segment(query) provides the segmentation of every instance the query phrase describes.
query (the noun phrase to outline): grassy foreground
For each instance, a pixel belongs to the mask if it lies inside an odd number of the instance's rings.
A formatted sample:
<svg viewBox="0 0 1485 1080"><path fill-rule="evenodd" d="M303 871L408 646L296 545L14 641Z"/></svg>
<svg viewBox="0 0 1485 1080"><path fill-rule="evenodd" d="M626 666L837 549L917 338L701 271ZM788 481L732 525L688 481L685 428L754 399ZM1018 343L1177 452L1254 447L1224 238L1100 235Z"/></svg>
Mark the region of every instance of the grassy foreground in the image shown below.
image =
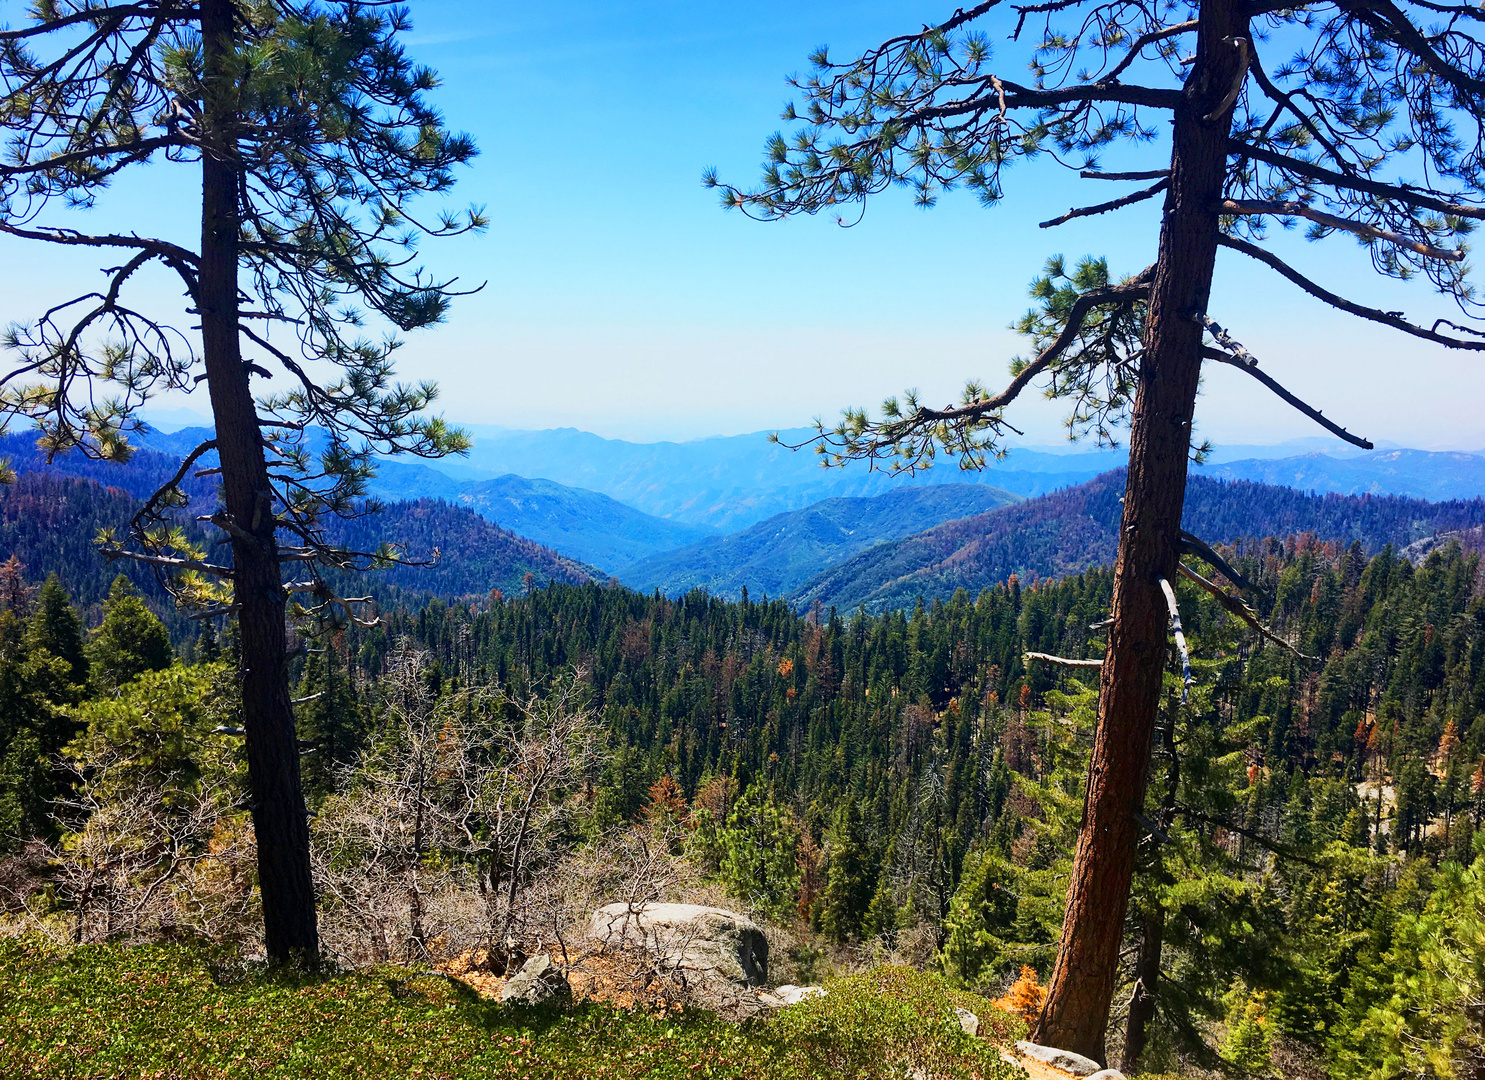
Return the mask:
<svg viewBox="0 0 1485 1080"><path fill-rule="evenodd" d="M902 1077L912 1064L933 1077L1008 1080L1025 1074L1002 1061L990 1040L966 1037L952 1012L955 1001L976 1005L1002 1039L1015 1037L1014 1023L978 1000L950 991L937 978L901 968L884 968L832 983L831 994L738 1027L699 1010L665 1016L587 1004L563 1011L508 1008L479 997L461 984L393 969L310 978L248 970L228 956L193 946L95 946L64 953L34 942L0 941L0 1060L6 1080L279 1080L376 1077L453 1078L729 1078Z"/></svg>

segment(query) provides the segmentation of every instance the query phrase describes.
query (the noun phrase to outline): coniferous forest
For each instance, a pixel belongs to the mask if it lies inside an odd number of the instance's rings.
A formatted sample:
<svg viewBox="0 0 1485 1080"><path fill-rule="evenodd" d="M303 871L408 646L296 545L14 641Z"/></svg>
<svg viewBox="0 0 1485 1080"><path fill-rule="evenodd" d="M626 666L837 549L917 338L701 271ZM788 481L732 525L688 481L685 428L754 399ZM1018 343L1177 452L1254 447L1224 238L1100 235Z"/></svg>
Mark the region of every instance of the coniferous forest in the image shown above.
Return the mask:
<svg viewBox="0 0 1485 1080"><path fill-rule="evenodd" d="M1451 0L979 0L917 24L883 5L434 5L347 0L0 0L0 295L0 579L0 1080L358 1080L394 1077L653 1080L1249 1080L1485 1080L1485 499L1477 369L1485 328L1469 241L1485 214L1485 10ZM750 185L724 143L762 114L753 69L817 27L845 38L808 54ZM899 196L1016 211L907 229L866 209ZM1038 475L1011 491L922 477L993 469L1014 447ZM737 425L788 423L825 395L840 417L748 441ZM836 480L771 480L804 449ZM1097 448L1077 462L1044 441L1052 433ZM1286 449L1247 445L1255 431L1293 435ZM694 442L619 446L618 431Z"/></svg>
<svg viewBox="0 0 1485 1080"><path fill-rule="evenodd" d="M1027 655L1097 656L1111 575L1097 568L1061 580L1005 584L877 616L814 608L801 616L781 601L649 596L593 582L392 609L374 629L350 627L302 641L295 674L309 800L323 821L350 810L416 736L405 720L410 692L448 733L558 688L588 716L586 757L566 780L576 801L539 858L560 866L565 850L672 818L674 852L759 918L793 929L788 962L806 978L883 957L938 971L964 990L1037 992L1054 956L1094 717L1095 682ZM1173 653L1152 762L1122 982L1133 987L1146 963L1161 970L1158 1008L1115 1016L1151 1071L1179 1063L1258 1070L1318 1067L1335 1076L1374 1076L1378 1060L1408 1071L1468 1032L1475 951L1469 916L1485 899L1485 666L1485 569L1480 556L1447 542L1419 561L1304 536L1241 542L1222 553L1262 601L1257 612L1279 640L1263 640L1199 589L1182 587L1191 682ZM159 910L136 895L170 859L147 844L123 879L109 877L103 823L145 813L127 778L174 802L175 820L148 820L186 847L241 842L231 791L241 774L225 672L235 644L206 625L176 643L125 579L115 580L90 630L55 576L41 580L14 559L3 568L4 816L11 890L36 873L58 918L84 940L141 932ZM201 933L234 911L217 882L192 881L177 916ZM453 836L431 830L422 859L481 862ZM65 871L41 869L37 844L51 844ZM415 692L398 682L416 655Z"/></svg>

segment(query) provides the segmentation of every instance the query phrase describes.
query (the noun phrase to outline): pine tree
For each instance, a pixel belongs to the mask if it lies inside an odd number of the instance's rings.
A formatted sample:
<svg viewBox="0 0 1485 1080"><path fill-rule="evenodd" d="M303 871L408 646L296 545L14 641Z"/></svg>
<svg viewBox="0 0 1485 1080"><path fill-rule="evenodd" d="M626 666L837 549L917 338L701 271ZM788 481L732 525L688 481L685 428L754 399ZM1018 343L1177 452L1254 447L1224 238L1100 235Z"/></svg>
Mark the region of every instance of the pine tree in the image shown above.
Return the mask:
<svg viewBox="0 0 1485 1080"><path fill-rule="evenodd" d="M53 572L48 577L37 595L35 607L28 624L23 641L24 650L31 653L43 649L66 663L70 682L81 685L87 679L88 661L85 653L82 623L57 575Z"/></svg>
<svg viewBox="0 0 1485 1080"><path fill-rule="evenodd" d="M799 825L792 812L775 801L765 784L756 781L748 787L732 807L718 839L721 852L720 869L723 880L735 895L778 917L785 917L796 906L799 875L797 857L800 833Z"/></svg>
<svg viewBox="0 0 1485 1080"><path fill-rule="evenodd" d="M1267 1000L1262 993L1250 992L1237 995L1233 1011L1229 1018L1227 1036L1222 1048L1222 1055L1227 1061L1251 1074L1262 1075L1269 1073L1273 1066Z"/></svg>
<svg viewBox="0 0 1485 1080"><path fill-rule="evenodd" d="M105 603L103 621L91 634L86 647L92 677L107 689L114 689L143 673L168 667L174 656L166 628L136 594L132 585L124 575L118 575L113 582Z"/></svg>
<svg viewBox="0 0 1485 1080"><path fill-rule="evenodd" d="M313 751L306 758L306 787L317 796L329 795L334 788L337 772L354 763L366 744L368 723L362 703L357 697L342 652L344 645L343 634L331 634L320 639L320 644L309 646L303 674L297 692L296 720L303 739L313 745Z"/></svg>
<svg viewBox="0 0 1485 1080"><path fill-rule="evenodd" d="M970 856L944 923L945 942L940 960L947 974L961 985L972 988L983 986L998 975L1005 958L1005 946L1017 917L1018 900L1012 888L1012 875L998 854L988 848Z"/></svg>
<svg viewBox="0 0 1485 1080"><path fill-rule="evenodd" d="M1344 233L1360 238L1376 271L1399 280L1422 274L1469 319L1480 313L1459 241L1485 215L1485 39L1474 9L1408 2L1339 0L1296 7L1217 0L1167 7L1071 0L1014 9L986 0L839 62L822 47L811 58L814 73L793 83L805 99L784 111L795 130L768 139L761 183L751 192L720 183L723 205L766 219L824 211L854 224L848 205L906 185L926 208L944 191L967 186L988 206L1000 202L1004 170L1022 159L1055 162L1098 184L1144 181L1149 186L1043 221L1047 228L1158 198L1162 203L1154 263L1120 277L1100 258L1070 266L1056 256L1032 287L1036 305L1018 324L1032 355L1011 360L1010 380L999 394L974 379L956 403L932 408L912 393L885 402L880 417L854 408L813 440L829 465L861 460L912 473L946 454L964 468L981 468L1002 449L1006 409L1039 377L1051 396L1070 399L1069 434L1111 442L1127 422L1130 452L1089 786L1057 961L1034 1038L1102 1060L1140 829L1129 808L1141 805L1175 607L1173 585L1188 554L1225 574L1209 547L1180 531L1196 410L1202 364L1221 362L1249 374L1340 439L1372 447L1276 383L1220 321L1222 297L1212 294L1219 250L1262 263L1320 302L1421 340L1459 350L1485 350L1478 325L1419 322L1338 296L1263 246L1265 222L1308 221L1311 240ZM1116 144L1153 153L1130 171L1106 172L1100 158ZM1235 613L1242 604L1202 574L1201 581Z"/></svg>
<svg viewBox="0 0 1485 1080"><path fill-rule="evenodd" d="M825 887L821 896L818 919L822 930L831 940L842 943L863 937L863 925L873 898L874 867L870 849L855 800L848 796L838 810L826 838L827 866Z"/></svg>
<svg viewBox="0 0 1485 1080"><path fill-rule="evenodd" d="M361 330L367 316L402 332L441 321L454 291L412 265L419 235L446 235L484 227L480 213L423 220L411 210L416 195L449 189L455 168L476 154L469 138L450 132L426 99L437 77L407 58L400 41L410 27L405 9L322 0L99 7L88 0L58 0L29 8L22 25L0 29L0 123L9 152L0 166L0 233L12 239L110 251L104 283L6 335L17 358L0 410L36 424L47 453L73 452L126 461L140 406L153 395L206 382L215 434L188 454L177 477L147 500L126 531L99 537L107 554L160 567L180 601L234 618L266 947L274 961L319 956L308 835L287 669L286 616L366 619L365 606L338 594L325 570L367 569L401 557L389 547L349 551L327 538L326 518L359 514L376 452L438 456L467 448L467 438L424 413L437 388L396 381L393 360L398 341ZM143 235L127 221L91 233L112 178L146 164L194 171L201 190L199 245ZM207 455L215 455L223 500L209 520L231 552L231 565L214 561L180 529L172 511L187 501L179 480ZM146 267L174 275L187 297L189 334L127 296ZM259 393L250 380L270 375L277 366L292 388ZM312 430L328 438L320 451L305 441ZM284 564L298 571L286 585Z"/></svg>

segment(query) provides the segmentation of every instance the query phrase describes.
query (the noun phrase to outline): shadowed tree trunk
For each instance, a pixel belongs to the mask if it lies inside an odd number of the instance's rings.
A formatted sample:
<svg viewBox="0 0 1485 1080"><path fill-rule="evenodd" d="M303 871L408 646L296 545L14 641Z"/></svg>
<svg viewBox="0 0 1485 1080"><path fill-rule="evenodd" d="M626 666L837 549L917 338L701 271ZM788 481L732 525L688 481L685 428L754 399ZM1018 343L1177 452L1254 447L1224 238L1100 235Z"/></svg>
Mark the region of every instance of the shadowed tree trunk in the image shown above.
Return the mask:
<svg viewBox="0 0 1485 1080"><path fill-rule="evenodd" d="M214 419L226 513L233 526L233 583L240 637L239 672L267 953L273 960L312 959L319 953L310 866L308 832L293 714L286 673L285 600L275 535L275 519L260 426L240 348L238 308L239 171L234 148L231 74L226 64L232 52L234 8L232 0L202 0L200 7L206 99L204 122L202 236L199 282L199 308L205 369Z"/></svg>
<svg viewBox="0 0 1485 1080"><path fill-rule="evenodd" d="M1217 203L1223 192L1232 101L1224 101L1248 54L1234 40L1247 34L1246 21L1234 0L1208 0L1201 5L1196 61L1174 118L1172 164L1130 431L1130 452L1108 646L1101 674L1100 711L1062 936L1044 1010L1033 1034L1035 1042L1067 1049L1104 1062L1108 1009L1115 983L1139 831L1134 815L1143 807L1150 749L1168 647L1168 609L1157 581L1175 579L1178 540L1202 356L1202 324L1194 317L1206 312L1218 244Z"/></svg>
<svg viewBox="0 0 1485 1080"><path fill-rule="evenodd" d="M1134 1074L1148 1042L1149 1025L1156 1013L1165 920L1165 910L1157 903L1152 903L1143 915L1139 951L1136 963L1136 982L1129 1004L1125 1041L1120 1060L1120 1070L1130 1075Z"/></svg>

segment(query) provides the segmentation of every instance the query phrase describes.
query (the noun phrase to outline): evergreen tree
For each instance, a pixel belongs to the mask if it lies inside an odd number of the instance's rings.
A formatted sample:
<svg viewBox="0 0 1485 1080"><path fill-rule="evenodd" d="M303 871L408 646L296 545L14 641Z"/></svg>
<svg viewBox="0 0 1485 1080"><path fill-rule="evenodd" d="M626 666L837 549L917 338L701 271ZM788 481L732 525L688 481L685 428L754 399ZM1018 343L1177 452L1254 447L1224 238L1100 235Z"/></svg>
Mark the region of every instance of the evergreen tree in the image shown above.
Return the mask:
<svg viewBox="0 0 1485 1080"><path fill-rule="evenodd" d="M51 803L62 790L62 779L52 766L77 727L69 711L85 693L78 680L86 669L80 620L54 573L40 590L29 619L22 623L23 603L0 610L0 852L28 839L56 836Z"/></svg>
<svg viewBox="0 0 1485 1080"><path fill-rule="evenodd" d="M1227 1035L1222 1050L1224 1059L1251 1074L1262 1075L1270 1073L1273 1067L1267 999L1259 992L1240 992L1235 995L1233 1011L1229 1017Z"/></svg>
<svg viewBox="0 0 1485 1080"><path fill-rule="evenodd" d="M728 814L726 825L719 837L721 852L720 868L722 877L732 892L774 916L784 918L795 907L799 874L797 855L800 833L798 822L789 810L775 801L764 783L756 781L746 789Z"/></svg>
<svg viewBox="0 0 1485 1080"><path fill-rule="evenodd" d="M113 581L104 608L103 622L91 633L86 649L92 677L104 688L114 689L143 673L168 667L174 657L166 627L145 605L125 576L119 574Z"/></svg>
<svg viewBox="0 0 1485 1080"><path fill-rule="evenodd" d="M1017 918L1018 899L1013 887L1013 876L997 853L988 848L970 857L944 923L945 942L941 955L941 962L947 974L959 984L971 988L985 985L997 976L1005 961L1005 946Z"/></svg>
<svg viewBox="0 0 1485 1080"><path fill-rule="evenodd" d="M819 926L831 940L842 943L863 937L863 926L873 899L875 873L869 845L855 800L848 796L842 803L826 836L827 868L826 881L819 905Z"/></svg>
<svg viewBox="0 0 1485 1080"><path fill-rule="evenodd" d="M88 671L88 661L85 653L82 623L57 575L52 572L39 591L23 642L24 649L31 654L41 649L66 662L69 681L77 685L85 682Z"/></svg>
<svg viewBox="0 0 1485 1080"><path fill-rule="evenodd" d="M1377 1004L1367 1010L1354 1032L1336 1038L1334 1046L1344 1077L1386 1076L1465 1078L1477 1076L1485 1061L1485 857L1485 838L1476 839L1476 859L1468 866L1445 862L1421 910L1402 913L1390 949L1378 965L1359 973L1375 985Z"/></svg>
<svg viewBox="0 0 1485 1080"><path fill-rule="evenodd" d="M467 448L467 438L424 413L437 389L395 380L395 338L362 332L366 314L401 332L434 324L445 316L453 291L411 264L419 234L445 235L484 227L478 212L423 221L409 205L422 192L445 192L476 150L469 138L450 132L426 99L437 77L407 58L400 41L410 27L405 9L323 0L206 0L186 6L147 4L101 10L87 0L58 0L29 8L22 27L0 29L0 120L10 152L0 166L0 232L11 238L117 251L102 284L6 335L18 356L0 410L35 423L49 455L70 450L113 461L127 460L140 406L155 394L206 382L214 419L214 436L186 455L185 467L134 515L126 533L101 537L110 554L137 559L166 571L180 600L236 619L266 950L275 961L319 956L308 835L287 669L286 619L290 594L313 597L300 615L344 618L358 606L335 591L335 574L397 558L390 549L350 550L329 539L325 519L357 513L376 452L437 456ZM126 221L95 235L72 212L97 206L115 175L145 164L189 170L201 189L199 246L143 235ZM208 519L231 550L231 566L217 562L174 521L173 510L187 500L179 479L205 455L215 455L222 509ZM175 275L188 299L192 338L128 294L145 266ZM264 364L280 367L293 389L260 394L250 380L272 374ZM327 436L323 449L311 449L304 434L312 430ZM300 570L286 587L285 562Z"/></svg>
<svg viewBox="0 0 1485 1080"><path fill-rule="evenodd" d="M56 782L51 775L38 738L32 730L22 729L0 745L0 859L26 840L46 836L53 832L48 799L55 792Z"/></svg>
<svg viewBox="0 0 1485 1080"><path fill-rule="evenodd" d="M362 705L355 692L342 656L343 634L331 634L321 639L321 644L310 646L297 694L296 718L301 736L313 745L313 752L307 755L305 768L307 789L320 797L329 794L334 787L336 771L354 763L365 745L368 721Z"/></svg>
<svg viewBox="0 0 1485 1080"><path fill-rule="evenodd" d="M1058 163L1094 183L1150 181L1147 187L1043 221L1046 228L1157 198L1162 202L1153 264L1120 277L1100 258L1070 266L1055 256L1032 288L1037 305L1019 322L1032 355L1013 358L1003 391L970 380L958 402L935 409L912 393L885 402L879 417L854 408L812 440L829 465L864 460L906 473L929 467L940 452L973 469L1000 452L1008 407L1040 376L1050 396L1070 399L1069 434L1112 442L1127 423L1130 449L1096 734L1062 941L1034 1038L1102 1060L1140 829L1129 808L1144 804L1147 763L1162 687L1180 558L1204 550L1182 536L1182 517L1197 402L1203 363L1225 363L1254 377L1334 435L1368 449L1372 446L1279 386L1220 322L1222 297L1213 293L1219 251L1234 252L1269 267L1318 301L1416 338L1459 350L1485 350L1478 325L1418 322L1335 295L1263 246L1264 222L1306 219L1314 241L1342 231L1362 239L1376 271L1399 280L1422 274L1470 320L1480 313L1460 241L1485 214L1485 35L1473 9L1425 3L1340 0L1289 7L1218 0L1166 7L1068 0L1014 9L986 0L840 61L821 47L784 116L795 128L768 139L761 182L751 192L720 183L723 205L767 220L824 211L854 224L845 206L906 185L926 208L944 191L967 186L988 206L1000 202L1004 170L1022 159ZM1147 153L1142 168L1107 173L1099 160L1118 143ZM1274 716L1275 747L1291 737L1288 716Z"/></svg>

